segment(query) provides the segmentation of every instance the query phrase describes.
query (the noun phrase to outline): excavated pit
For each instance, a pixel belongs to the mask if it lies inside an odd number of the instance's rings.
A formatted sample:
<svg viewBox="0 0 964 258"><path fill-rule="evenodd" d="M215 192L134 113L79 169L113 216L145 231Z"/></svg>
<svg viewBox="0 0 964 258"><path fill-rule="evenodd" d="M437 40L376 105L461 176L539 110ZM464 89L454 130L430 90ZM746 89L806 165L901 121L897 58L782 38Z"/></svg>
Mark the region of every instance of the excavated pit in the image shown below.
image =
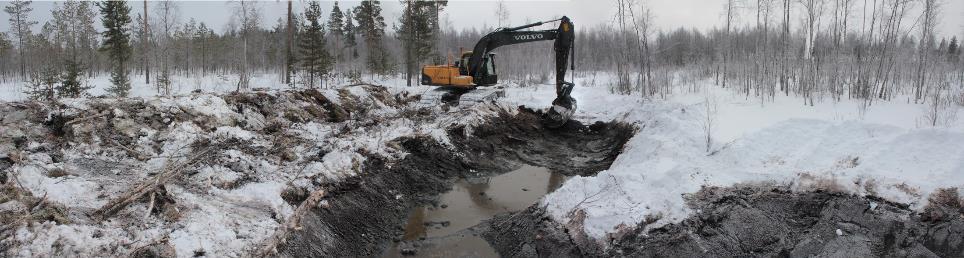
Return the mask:
<svg viewBox="0 0 964 258"><path fill-rule="evenodd" d="M278 249L281 255L295 257L329 257L394 256L402 254L402 249L414 239L417 243L412 250L406 250L406 254L419 254L419 246L427 246L423 255L430 255L430 247L434 245L465 246L464 255L486 255L478 252L492 251L471 228L461 228L495 215L500 208L508 212L530 206L529 199L510 205L503 205L507 200L497 194L485 195L479 194L485 192L517 190L536 191L535 187L529 188L528 184L542 185L542 194L532 194L536 200L570 175L590 175L607 168L620 153L624 144L635 133L635 127L623 124L599 122L589 126L572 121L563 128L551 129L543 127L540 112L521 108L516 114L504 113L475 128L453 127L448 133L455 149L447 149L429 138L407 138L398 140L398 145L410 153L402 160L390 163L372 154L365 163L363 174L332 187L323 201L326 205L315 209L301 220L302 229L290 235ZM405 234L418 235L417 229L405 228L421 210L424 217L426 209L454 209L459 198L446 199L445 192L468 192L467 198L476 200L476 204L465 204L469 209L491 206L480 210L491 213L482 215L471 213L451 216L457 218L476 217L467 221L455 221L421 224L424 228L443 229L437 235L411 236ZM510 186L499 181L521 181L522 185ZM499 175L515 170L507 175L510 179L500 179ZM442 256L460 256L460 253L443 253ZM438 224L450 224L447 228ZM535 178L523 180L517 178Z"/></svg>

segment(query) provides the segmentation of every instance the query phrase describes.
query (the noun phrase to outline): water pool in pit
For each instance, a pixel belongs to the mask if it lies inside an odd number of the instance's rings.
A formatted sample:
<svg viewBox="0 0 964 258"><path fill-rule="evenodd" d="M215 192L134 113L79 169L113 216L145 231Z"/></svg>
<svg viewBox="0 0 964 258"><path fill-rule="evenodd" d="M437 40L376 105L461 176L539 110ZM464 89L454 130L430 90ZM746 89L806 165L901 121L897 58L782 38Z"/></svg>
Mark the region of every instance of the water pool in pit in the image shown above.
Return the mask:
<svg viewBox="0 0 964 258"><path fill-rule="evenodd" d="M483 239L468 229L498 214L526 209L545 195L557 189L568 177L557 173L553 173L545 168L533 166L524 166L516 170L492 177L459 179L454 184L451 190L439 196L437 204L418 207L411 212L404 227L405 231L400 242L393 243L383 256L388 257L498 257L494 249Z"/></svg>

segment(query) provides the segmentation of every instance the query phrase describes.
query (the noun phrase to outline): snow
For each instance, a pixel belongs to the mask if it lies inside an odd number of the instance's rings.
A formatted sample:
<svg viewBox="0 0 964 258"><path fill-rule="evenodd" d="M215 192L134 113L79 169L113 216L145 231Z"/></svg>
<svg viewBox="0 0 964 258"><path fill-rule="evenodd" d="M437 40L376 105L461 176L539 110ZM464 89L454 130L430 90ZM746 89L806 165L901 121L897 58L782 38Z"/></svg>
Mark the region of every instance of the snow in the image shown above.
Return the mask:
<svg viewBox="0 0 964 258"><path fill-rule="evenodd" d="M264 200L252 195L273 193L272 187L263 185L247 189L237 190L240 192L215 195L197 195L177 186L173 186L169 188L179 200L195 204L192 208L182 217L169 235L170 242L179 257L191 257L196 250L201 250L212 255L233 257L244 256L249 248L258 244L264 237L268 236L281 224L272 219L263 211L256 207L270 205L274 202L269 198ZM229 196L251 203L254 207L246 205L238 205L221 198Z"/></svg>
<svg viewBox="0 0 964 258"><path fill-rule="evenodd" d="M106 248L117 248L123 246L129 245L136 240L124 238L128 234L120 229L104 229L100 227L84 225L58 225L53 222L45 222L37 225L31 231L24 227L17 230L13 237L16 241L27 244L20 247L15 256L24 257L61 257L74 256L88 246L100 246ZM61 250L52 250L50 247L55 245L62 246ZM149 235L154 232L149 232L145 231L143 235ZM98 236L117 236L115 237L100 237Z"/></svg>
<svg viewBox="0 0 964 258"><path fill-rule="evenodd" d="M68 203L73 206L89 208L98 208L106 202L96 199L96 194L91 194L99 192L98 187L98 183L89 181L83 178L70 175L59 178L53 178L47 177L45 170L54 168L43 168L35 165L31 166L16 167L13 172L17 177L18 182L24 187L31 191L34 195L39 197L46 196L49 200L61 203Z"/></svg>
<svg viewBox="0 0 964 258"><path fill-rule="evenodd" d="M649 217L660 218L646 227L650 229L679 221L695 212L686 206L683 197L705 186L728 186L744 183L784 184L802 191L820 187L860 194L871 194L921 208L931 193L940 188L964 186L964 112L957 112L957 119L933 128L921 123L927 105L907 103L906 99L875 103L862 113L859 101L823 101L807 107L800 98L778 95L772 102L749 98L703 81L701 93L680 92L666 99L646 99L636 95L615 95L603 86L578 86L573 93L579 107L574 118L585 123L613 120L636 124L640 129L609 169L588 177L574 177L541 201L553 219L565 223L573 209L582 209L588 215L583 223L586 234L601 240L620 225L636 225ZM295 209L280 197L288 183L307 188L356 176L367 152L394 160L406 155L390 145L399 137L428 136L450 147L446 127L468 124L467 129L502 111L515 112L514 105L546 109L554 97L553 85L507 88L506 97L495 105L482 105L448 111L435 108L431 121L416 121L405 116L408 108L386 105L362 85L343 88L354 103L345 103L337 90L321 90L333 103L362 105L373 110L343 123L310 122L291 124L289 134L308 143L292 147L300 164L284 165L234 149L220 150L222 165L203 166L198 173L190 176L191 186L166 185L183 209L180 220L168 226L153 217L135 235L121 229L126 225L56 225L43 222L41 230L21 228L15 236L20 243L30 243L19 250L19 256L57 256L49 252L53 241L72 241L68 246L90 246L80 253L91 254L95 248L137 242L137 247L167 236L180 257L189 256L199 249L213 256L240 256L275 230ZM153 97L157 93L141 81L134 80L133 96L141 96L149 106L173 115L182 112L215 120L213 132L200 128L194 121L175 123L160 131L142 127L134 148L151 156L149 160L133 172L156 171L187 157L191 144L199 140L231 138L250 141L257 146L271 145L254 128L236 126L254 114L236 110L216 95L191 93L194 85L204 85L205 91L224 92L234 90L234 77L207 76L195 79L176 76L174 97ZM97 178L72 175L50 179L44 170L58 166L47 153L34 153L27 157L34 165L19 165L13 168L21 184L35 195L75 208L98 208L107 201L97 195L127 189L120 184L108 184ZM397 78L379 78L392 94L420 94L430 87L407 87ZM716 103L711 144L707 152L705 127L707 100ZM254 77L252 87L287 88L269 74ZM64 150L67 157L85 157L103 150L83 145ZM91 109L89 98L63 100L71 113ZM0 85L0 101L23 99L13 85ZM95 77L93 95L103 95L107 78ZM147 205L140 202L127 208L141 220ZM303 155L321 149L326 153L310 161ZM91 239L95 230L104 230L110 237ZM365 119L376 122L378 126L358 126ZM115 116L137 115L114 109ZM254 177L254 181L239 183L245 176ZM159 149L153 147L158 139L164 139Z"/></svg>
<svg viewBox="0 0 964 258"><path fill-rule="evenodd" d="M638 225L648 216L660 219L646 227L651 229L680 221L693 213L684 203L684 195L697 192L704 186L730 186L740 183L756 183L788 185L799 190L826 188L860 194L870 194L922 208L929 194L940 188L964 187L964 122L960 115L950 123L934 128L919 123L927 106L896 101L875 103L863 113L859 110L860 102L846 100L835 103L829 100L806 107L801 100L792 96L778 96L772 103L749 98L703 82L703 93L679 93L665 100L651 100L637 96L615 95L600 87L578 87L573 93L579 104L575 119L585 122L614 120L634 123L642 129L628 143L609 169L589 177L574 177L556 191L546 196L542 202L555 220L565 223L574 208L585 211L584 231L601 242L621 224ZM551 86L541 85L535 88L509 88L507 103L540 108L546 107L553 97ZM707 118L704 111L708 99L716 101L718 111L715 115L710 152L706 149L704 125Z"/></svg>
<svg viewBox="0 0 964 258"><path fill-rule="evenodd" d="M389 160L402 158L406 155L395 142L398 138L428 136L446 144L450 143L446 130L449 126L476 124L505 107L484 106L457 111L432 110L435 115L414 120L411 116L413 107L396 105L394 97L381 95L379 88L365 85L319 90L334 103L361 108L365 112L353 112L350 120L342 122L293 122L283 134L264 135L265 117L258 112L229 105L222 96L181 90L173 96L156 97L152 92L136 91L135 96L146 96L127 100L108 98L81 98L64 100L68 113L90 117L92 109L118 103L145 103L144 111L130 112L121 104L107 110L115 115L110 125L134 140L129 148L144 155L145 160L140 160L95 137L89 142L72 142L61 150L67 163L78 164L77 173L57 178L48 177L45 169L66 166L51 159L49 143L31 141L28 145L27 159L32 165L15 165L12 169L26 189L36 196L47 196L48 200L65 205L70 212L97 209L138 182L148 179L155 173L189 158L194 144L200 141L223 142L237 139L252 145L214 149L217 160L202 164L197 171L165 184L170 197L175 199L176 215L167 215L169 205L161 214L147 216L148 202L134 202L104 223L70 225L111 232L100 241L85 243L85 236L35 231L36 225L23 227L24 237L16 239L20 254L47 256L56 249L50 241L67 241L68 249L81 256L100 254L105 247L117 254L131 253L132 249L167 239L179 257L190 257L195 251L202 250L211 256L228 257L244 256L268 236L293 213L294 207L282 199L282 193L290 184L311 191L323 185L358 175L367 157L361 153L379 155ZM257 151L274 149L278 136L294 138L287 147L295 154L287 161L277 155L257 155ZM390 87L388 93L415 94L426 87ZM314 104L286 95L285 105L292 104L296 108ZM156 114L166 126L156 127L141 123L154 120ZM280 91L266 90L266 94L289 94ZM120 248L110 248L118 243L126 245ZM165 216L177 216L172 221ZM139 226L130 229L131 222Z"/></svg>
<svg viewBox="0 0 964 258"><path fill-rule="evenodd" d="M241 140L252 140L257 136L253 132L247 131L238 127L234 126L224 126L216 128L215 133L216 136Z"/></svg>

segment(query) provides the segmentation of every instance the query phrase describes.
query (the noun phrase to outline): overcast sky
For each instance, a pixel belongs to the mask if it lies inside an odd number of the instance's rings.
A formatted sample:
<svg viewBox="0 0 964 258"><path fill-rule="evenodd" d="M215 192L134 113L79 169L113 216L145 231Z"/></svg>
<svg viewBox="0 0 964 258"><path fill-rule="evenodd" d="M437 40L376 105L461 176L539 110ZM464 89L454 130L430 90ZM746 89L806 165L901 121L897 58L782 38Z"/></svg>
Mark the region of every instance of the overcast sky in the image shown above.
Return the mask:
<svg viewBox="0 0 964 258"><path fill-rule="evenodd" d="M529 0L523 1L505 0L510 14L510 25L523 24L528 21L535 21L551 19L563 15L568 15L579 26L613 22L615 11L615 0ZM654 21L658 29L668 30L680 27L703 29L709 29L722 23L723 0L646 0L654 15ZM447 23L457 28L488 26L493 27L499 24L494 14L497 1L486 1L450 0L444 11ZM217 31L222 31L230 19L232 10L237 3L221 1L181 1L179 4L182 21L192 18L205 23ZM938 32L942 36L961 35L964 31L964 0L943 0L942 17ZM271 0L258 2L264 18L264 27L272 27L286 12L286 1ZM42 23L50 18L50 11L55 3L50 1L36 1L31 5L35 8L32 17ZM399 1L382 1L386 23L391 27L401 13ZM134 16L143 9L142 1L132 1ZM323 12L327 15L335 1L322 1ZM358 1L338 1L343 10L356 5ZM301 12L306 1L294 0L295 11ZM0 22L0 30L8 31L9 23ZM913 23L919 15L915 13L908 18L908 22ZM755 16L747 14L744 20L754 20ZM5 13L0 13L4 21L10 17ZM745 10L751 13L753 6L747 6ZM793 20L800 20L795 14ZM757 1L744 1L751 4ZM862 3L858 3L858 7L862 7ZM33 29L38 31L39 25Z"/></svg>

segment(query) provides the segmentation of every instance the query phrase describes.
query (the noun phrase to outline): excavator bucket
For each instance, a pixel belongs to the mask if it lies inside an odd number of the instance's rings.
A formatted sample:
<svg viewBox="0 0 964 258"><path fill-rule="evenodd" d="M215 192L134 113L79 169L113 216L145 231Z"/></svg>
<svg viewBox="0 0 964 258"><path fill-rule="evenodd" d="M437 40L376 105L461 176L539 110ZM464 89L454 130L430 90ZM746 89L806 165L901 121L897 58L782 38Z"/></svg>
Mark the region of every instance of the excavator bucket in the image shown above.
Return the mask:
<svg viewBox="0 0 964 258"><path fill-rule="evenodd" d="M557 93L557 98L552 102L552 106L547 111L544 118L544 125L550 128L558 128L564 126L570 119L577 109L577 101L571 97L570 94L575 85L572 83L564 82Z"/></svg>

